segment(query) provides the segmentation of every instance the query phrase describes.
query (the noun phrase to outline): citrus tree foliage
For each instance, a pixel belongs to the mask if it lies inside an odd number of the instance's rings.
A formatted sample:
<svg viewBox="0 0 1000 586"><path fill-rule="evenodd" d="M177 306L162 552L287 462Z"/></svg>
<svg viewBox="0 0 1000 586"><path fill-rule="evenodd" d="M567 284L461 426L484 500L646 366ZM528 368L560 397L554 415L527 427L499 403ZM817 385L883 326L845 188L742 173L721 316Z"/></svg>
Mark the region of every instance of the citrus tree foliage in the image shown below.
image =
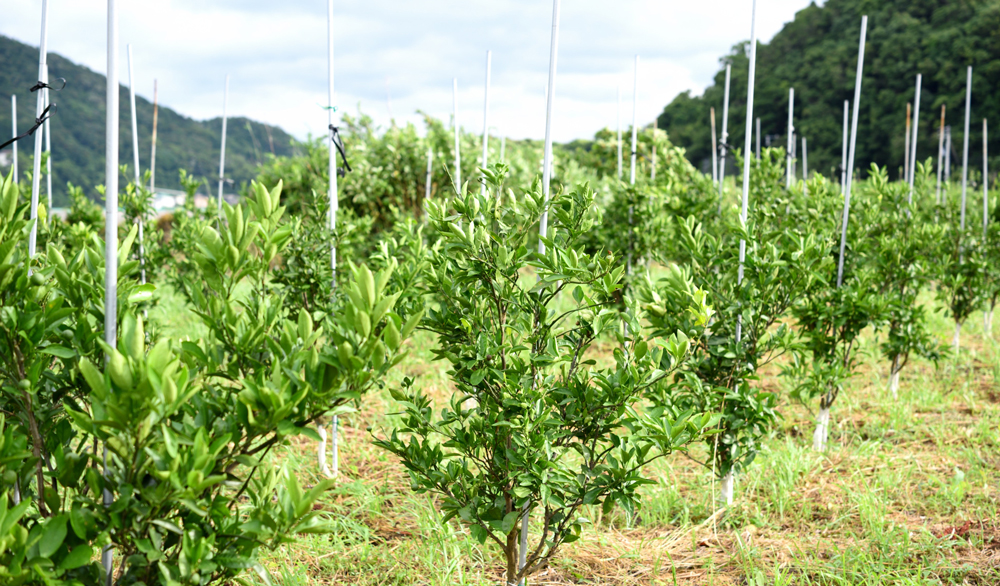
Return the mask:
<svg viewBox="0 0 1000 586"><path fill-rule="evenodd" d="M233 298L241 278L260 288L287 232L280 222L279 187L270 191L255 185L253 198L228 212L218 230L205 225L190 249L206 280L189 290L202 301L200 314L213 335L196 343L149 339L135 304L148 299L153 288L137 286L135 260L128 260L137 229L133 227L119 249L119 336L115 348L103 344L103 247L89 245L67 259L54 247L30 260L24 253L29 224L16 189L7 179L0 190L0 335L7 350L0 361L0 581L6 584L104 584L104 570L94 558L106 546L116 551L114 584L204 585L229 582L250 568L267 575L255 560L258 549L279 547L301 533L327 530L312 505L329 484L304 490L292 474L263 460L269 450L294 434L316 435L308 426L315 418L342 407L372 386L400 356L400 344L418 322L419 313L406 324L392 311L396 296L384 290L392 269L373 272L354 266L335 315L316 320L306 311L290 316L278 299L257 304Z"/></svg>
<svg viewBox="0 0 1000 586"><path fill-rule="evenodd" d="M874 215L869 238L858 244L869 249L868 255L872 264L879 293L885 298L885 312L882 322L884 337L881 344L882 355L891 363L890 374L895 375L907 364L912 355L936 361L941 357L942 348L927 329L927 308L918 302L918 295L937 275L936 253L944 234L943 227L933 221L933 210L918 203L931 200L930 193L920 188L913 195L914 206L908 205L909 189L907 183L889 183L886 169L873 167L868 180L860 194L878 213ZM922 188L928 184L924 165L920 165L917 174L921 179L917 187Z"/></svg>
<svg viewBox="0 0 1000 586"><path fill-rule="evenodd" d="M776 416L777 396L755 385L760 369L796 346L796 333L783 319L829 269L828 240L818 235L805 224L786 221L786 198L772 196L779 190L778 158L768 156L752 165L749 215L745 226L735 217L711 233L692 214L681 225L677 246L686 263L671 266L667 277L654 284L649 278L640 293L651 324L657 333L681 331L691 340L692 357L678 378L678 390L669 385L649 394L654 403L667 403L678 409L720 414L715 433L706 438L712 461L704 463L722 478L749 465L758 453L761 439L770 431ZM712 301L712 320L704 320L699 312L686 311L687 297L695 294L689 282ZM813 182L815 201L822 202L832 190L830 184L820 179ZM739 254L740 240L745 240L745 262L740 269ZM737 324L740 328L740 341L736 339Z"/></svg>
<svg viewBox="0 0 1000 586"><path fill-rule="evenodd" d="M512 584L544 567L562 544L576 540L584 523L583 506L598 505L609 511L617 503L630 512L637 506L637 489L648 481L640 473L646 462L681 448L700 435L710 416L663 408L642 414L633 407L647 389L663 380L687 354L687 341L681 333L659 341L646 337L631 301L623 315L615 306L622 287L623 270L612 256L580 253L579 240L600 218L588 188L556 194L546 203L537 182L520 198L501 189L506 168L501 164L488 171L490 190L483 196L477 191L429 205L432 227L440 237L440 249L434 253L424 279L435 304L421 326L439 336L435 355L451 364L449 375L458 390L440 411L409 381L392 395L403 408L397 427L374 443L399 456L409 473L414 491L437 493L445 520L458 517L480 542L490 541L501 549L507 583ZM536 533L527 550L525 567L518 567L518 528L526 514L536 519ZM597 338L606 334L616 341L610 366L599 367L588 351ZM542 212L550 214L544 253L535 252L533 235ZM621 333L623 318L631 335Z"/></svg>

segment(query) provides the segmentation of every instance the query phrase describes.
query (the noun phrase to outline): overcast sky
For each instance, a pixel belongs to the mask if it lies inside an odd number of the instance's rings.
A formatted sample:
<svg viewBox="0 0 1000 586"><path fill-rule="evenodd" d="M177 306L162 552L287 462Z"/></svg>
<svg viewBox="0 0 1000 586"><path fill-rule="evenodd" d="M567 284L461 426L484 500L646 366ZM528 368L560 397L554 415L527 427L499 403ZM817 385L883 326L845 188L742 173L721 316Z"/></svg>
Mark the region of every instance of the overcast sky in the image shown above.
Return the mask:
<svg viewBox="0 0 1000 586"><path fill-rule="evenodd" d="M486 50L493 50L490 124L512 138L542 138L552 16L551 0L334 0L337 101L340 110L355 113L359 107L382 125L389 123L389 106L397 123L419 122L418 109L447 120L452 108L452 78L458 78L458 118L469 131L481 132ZM153 78L159 79L159 102L189 116L202 120L222 115L224 75L230 74L229 114L278 125L299 138L325 132L327 92L326 0L120 0L121 83L127 83L125 43L133 44L137 94L152 99ZM553 133L557 142L592 137L597 129L615 126L617 87L621 87L623 127L631 123L634 54L640 54L637 117L640 124L649 123L677 93L690 89L699 95L718 68L718 59L734 44L749 38L751 0L564 0L562 11ZM106 71L106 0L49 0L49 49L101 73ZM0 33L35 46L39 44L41 0L0 0ZM756 22L760 39L767 41L810 0L760 0Z"/></svg>

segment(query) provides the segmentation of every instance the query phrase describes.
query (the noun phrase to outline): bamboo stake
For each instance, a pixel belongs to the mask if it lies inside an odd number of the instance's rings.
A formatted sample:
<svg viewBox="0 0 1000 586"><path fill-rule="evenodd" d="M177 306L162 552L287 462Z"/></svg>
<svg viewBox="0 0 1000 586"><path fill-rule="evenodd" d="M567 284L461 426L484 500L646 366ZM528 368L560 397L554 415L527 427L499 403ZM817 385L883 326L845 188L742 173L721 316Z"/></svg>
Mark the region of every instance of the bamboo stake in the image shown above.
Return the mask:
<svg viewBox="0 0 1000 586"><path fill-rule="evenodd" d="M848 159L848 163L846 167L846 179L844 197L844 207L842 215L842 226L838 264L837 285L838 289L842 285L845 249L850 207L850 201L853 172L853 167L856 150L856 142L863 69L865 44L867 28L867 15L863 15L862 19L854 96L853 111Z"/></svg>
<svg viewBox="0 0 1000 586"><path fill-rule="evenodd" d="M983 178L982 182L983 186L983 241L985 245L987 235L988 221L988 162L987 158L988 152L988 134L987 119L983 118Z"/></svg>
<svg viewBox="0 0 1000 586"><path fill-rule="evenodd" d="M728 118L730 87L731 73L731 64L727 63L726 68L724 92L722 127L719 166L719 213L721 214L723 194L724 194L725 171L727 151L728 131Z"/></svg>
<svg viewBox="0 0 1000 586"><path fill-rule="evenodd" d="M844 100L843 125L842 154L841 177L841 191L843 195L846 189L847 167L848 150L849 146L848 142L849 114L850 105L848 100Z"/></svg>
<svg viewBox="0 0 1000 586"><path fill-rule="evenodd" d="M937 163L937 190L936 199L937 205L941 206L942 194L941 188L942 178L942 168L944 152L945 119L946 107L942 103L939 132L939 145Z"/></svg>
<svg viewBox="0 0 1000 586"><path fill-rule="evenodd" d="M425 193L424 204L421 206L424 211L427 203L431 196L433 161L433 151L432 147L428 146L427 155L427 166L425 184ZM426 213L422 211L421 215L424 221L426 221Z"/></svg>
<svg viewBox="0 0 1000 586"><path fill-rule="evenodd" d="M154 79L153 114L153 121L151 143L150 182L150 192L155 195L155 180L156 158L157 127L158 119L158 95L157 80Z"/></svg>
<svg viewBox="0 0 1000 586"><path fill-rule="evenodd" d="M713 186L718 185L718 162L717 160L718 150L716 128L715 112L714 107L710 107L710 114L711 139L712 149L712 170Z"/></svg>
<svg viewBox="0 0 1000 586"><path fill-rule="evenodd" d="M481 167L485 170L488 164L489 119L489 98L491 75L491 51L487 50L486 63L484 102L484 112L482 148L482 156ZM481 194L485 195L487 187L484 180L481 189Z"/></svg>
<svg viewBox="0 0 1000 586"><path fill-rule="evenodd" d="M617 127L617 177L620 182L622 178L623 156L622 130L621 127L621 90L619 85L617 91L617 107L616 111Z"/></svg>
<svg viewBox="0 0 1000 586"><path fill-rule="evenodd" d="M946 125L946 131L945 164L944 172L945 176L945 184L948 185L950 181L951 161L952 144L951 127Z"/></svg>
<svg viewBox="0 0 1000 586"><path fill-rule="evenodd" d="M458 89L457 78L453 78L453 122L455 150L454 158L455 174L455 187L456 193L461 193L461 185L460 148L460 132L457 120L457 93Z"/></svg>
<svg viewBox="0 0 1000 586"><path fill-rule="evenodd" d="M220 154L219 182L218 193L218 211L220 218L222 214L222 207L224 184L224 173L225 161L226 141L227 119L228 88L229 84L229 75L227 74L225 78L224 100L223 109L221 137Z"/></svg>
<svg viewBox="0 0 1000 586"><path fill-rule="evenodd" d="M751 126L753 118L756 52L756 32L755 28L756 0L754 0L752 5L750 47L745 133L743 153L749 153L751 146ZM745 156L743 162L743 179L740 217L743 225L747 223L750 174L750 158ZM721 489L727 505L732 505L733 499L733 474L730 470L723 479ZM742 284L744 273L744 268L746 253L746 241L741 237L739 247L738 284ZM738 345L741 341L742 331L742 316L738 314L736 329L736 341Z"/></svg>
<svg viewBox="0 0 1000 586"><path fill-rule="evenodd" d="M920 103L922 78L922 74L918 73L916 79L916 92L914 104L912 131L912 137L910 141L911 152L909 154L910 161L909 168L910 173L908 178L909 186L908 205L912 206L912 200L914 188L915 175L917 156L917 145L919 126Z"/></svg>
<svg viewBox="0 0 1000 586"><path fill-rule="evenodd" d="M808 187L807 183L808 179L808 172L807 149L807 140L804 136L801 139L802 148L803 170L803 192L804 196L808 197Z"/></svg>
<svg viewBox="0 0 1000 586"><path fill-rule="evenodd" d="M131 115L131 122L135 187L137 195L140 188L141 177L140 177L139 148L136 107L134 85L132 53L131 44L127 44L127 62L129 82L129 88ZM144 218L141 213L138 219L138 237L140 272L140 280L141 284L146 284L146 276L144 262L144 244L143 240Z"/></svg>
<svg viewBox="0 0 1000 586"><path fill-rule="evenodd" d="M105 343L112 348L116 348L117 332L117 278L118 220L119 106L118 53L119 42L118 13L116 0L107 0L107 64L106 87L106 114L105 219ZM102 562L105 572L105 579L107 586L111 585L113 566L111 545L105 545L102 551ZM106 507L110 506L112 501L111 493L106 487L103 492L103 502ZM107 478L107 446L103 452L103 474Z"/></svg>
<svg viewBox="0 0 1000 586"><path fill-rule="evenodd" d="M44 132L39 132L35 137L32 183L32 189L30 205L30 218L32 222L29 235L28 254L29 258L33 257L36 251L37 231L37 209L39 196L43 139ZM39 63L38 76L40 82L47 83L47 36L48 14L48 0L42 0L41 38L39 53ZM43 115L44 107L44 91L38 91L36 103L36 119L40 119ZM38 487L40 491L44 487Z"/></svg>
<svg viewBox="0 0 1000 586"><path fill-rule="evenodd" d="M794 107L794 88L789 88L789 102L788 111L787 134L786 165L786 189L790 189L793 181L793 170L792 166L794 143L794 139L793 135L794 131L793 121Z"/></svg>
<svg viewBox="0 0 1000 586"><path fill-rule="evenodd" d="M13 149L12 152L13 157L12 170L13 181L16 185L18 182L18 141L14 141L12 144ZM12 112L12 137L16 137L18 135L17 128L17 105L16 94L11 94Z"/></svg>
<svg viewBox="0 0 1000 586"><path fill-rule="evenodd" d="M908 102L906 108L906 114L904 138L904 151L903 174L901 179L905 182L908 182L910 174L909 171L910 145L911 126L912 104Z"/></svg>

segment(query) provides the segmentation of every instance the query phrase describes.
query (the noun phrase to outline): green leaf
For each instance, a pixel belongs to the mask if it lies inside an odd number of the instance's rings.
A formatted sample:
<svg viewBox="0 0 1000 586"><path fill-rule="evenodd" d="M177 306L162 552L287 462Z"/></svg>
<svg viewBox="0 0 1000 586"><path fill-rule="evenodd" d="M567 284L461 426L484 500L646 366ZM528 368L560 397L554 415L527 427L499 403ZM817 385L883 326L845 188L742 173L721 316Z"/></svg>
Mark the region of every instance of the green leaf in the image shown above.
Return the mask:
<svg viewBox="0 0 1000 586"><path fill-rule="evenodd" d="M39 556L45 558L50 558L61 546L67 534L67 523L68 519L67 515L63 514L51 518L46 521L44 527L39 543Z"/></svg>

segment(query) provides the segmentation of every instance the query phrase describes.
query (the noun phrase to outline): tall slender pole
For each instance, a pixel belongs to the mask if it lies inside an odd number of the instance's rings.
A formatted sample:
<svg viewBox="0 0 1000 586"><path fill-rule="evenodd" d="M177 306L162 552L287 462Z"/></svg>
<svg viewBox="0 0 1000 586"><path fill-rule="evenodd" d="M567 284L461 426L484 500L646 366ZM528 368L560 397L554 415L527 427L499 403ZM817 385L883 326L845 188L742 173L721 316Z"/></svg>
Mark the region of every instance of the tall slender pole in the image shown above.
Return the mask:
<svg viewBox="0 0 1000 586"><path fill-rule="evenodd" d="M13 183L18 184L18 141L14 141L12 144L12 155L13 159L12 168ZM12 137L16 137L18 135L17 128L17 105L16 94L11 94L12 114Z"/></svg>
<svg viewBox="0 0 1000 586"><path fill-rule="evenodd" d="M756 159L760 161L761 155L761 122L759 116L756 120Z"/></svg>
<svg viewBox="0 0 1000 586"><path fill-rule="evenodd" d="M856 150L856 143L863 70L865 43L867 26L867 15L863 15L861 28L855 86L848 161L846 168L846 179L844 195L844 207L842 215L842 227L838 262L837 285L838 289L842 284L847 230L849 216L853 169Z"/></svg>
<svg viewBox="0 0 1000 586"><path fill-rule="evenodd" d="M44 147L46 155L46 182L47 208L51 218L52 202L52 171L51 148L51 123L49 117L44 122L45 143ZM48 87L41 90L44 94L45 108L48 108L50 104L50 96ZM46 73L45 77L46 81L49 79L48 70L48 66L46 63Z"/></svg>
<svg viewBox="0 0 1000 586"><path fill-rule="evenodd" d="M951 162L952 142L951 128L950 125L945 127L945 155L944 178L946 186L950 183Z"/></svg>
<svg viewBox="0 0 1000 586"><path fill-rule="evenodd" d="M847 164L849 144L848 142L849 124L849 113L850 105L848 100L844 100L843 121L842 155L841 174L841 191L843 195L846 191L847 175Z"/></svg>
<svg viewBox="0 0 1000 586"><path fill-rule="evenodd" d="M636 55L634 65L633 97L631 155L630 186L635 184L637 150L637 86L639 59L639 55Z"/></svg>
<svg viewBox="0 0 1000 586"><path fill-rule="evenodd" d="M131 118L134 174L134 186L137 196L141 182L139 156L139 145L137 125L137 118L134 85L132 51L131 44L127 44L127 65L128 69ZM144 263L144 218L141 212L138 218L138 238L140 269L140 281L143 285L147 282Z"/></svg>
<svg viewBox="0 0 1000 586"><path fill-rule="evenodd" d="M962 178L961 207L960 228L964 232L965 227L966 205L966 200L968 177L969 137L970 128L971 100L972 68L970 65L967 69L967 77L963 142L963 163Z"/></svg>
<svg viewBox="0 0 1000 586"><path fill-rule="evenodd" d="M937 196L936 201L939 206L941 203L942 197L941 193L942 173L944 150L945 126L945 118L946 108L944 104L942 104L939 131L939 145L937 163Z"/></svg>
<svg viewBox="0 0 1000 586"><path fill-rule="evenodd" d="M505 135L501 135L500 142L500 148L499 159L502 164L505 160L505 139L506 139Z"/></svg>
<svg viewBox="0 0 1000 586"><path fill-rule="evenodd" d="M106 114L105 221L105 343L111 348L115 348L117 339L117 298L118 220L119 106L118 55L119 40L117 0L107 0L107 63L106 86ZM106 586L111 586L113 565L111 546L105 545L102 552L102 561L105 571ZM106 507L111 505L112 495L106 487L103 492L103 502ZM104 475L107 476L107 447L105 446L103 456Z"/></svg>
<svg viewBox="0 0 1000 586"><path fill-rule="evenodd" d="M718 185L718 151L715 112L714 107L710 107L710 114L711 143L712 147L712 172L713 186Z"/></svg>
<svg viewBox="0 0 1000 586"><path fill-rule="evenodd" d="M787 134L786 167L786 188L790 188L793 180L793 171L792 166L794 143L794 139L793 135L794 131L793 121L794 103L794 88L789 88L789 102L788 111Z"/></svg>
<svg viewBox="0 0 1000 586"><path fill-rule="evenodd" d="M543 163L543 191L546 209L543 209L539 227L539 243L538 248L539 254L544 255L546 250L543 238L547 237L548 218L547 209L550 191L552 148L552 132L551 134L557 65L560 11L560 0L553 0L553 10L550 49L550 58L546 96L546 116ZM530 511L526 503L521 529L519 543L519 569L523 569L526 565L528 544L528 531ZM527 582L522 580L521 586Z"/></svg>
<svg viewBox="0 0 1000 586"><path fill-rule="evenodd" d="M427 165L425 183L425 191L424 202L421 208L422 213L421 214L422 218L426 221L426 215L424 211L426 208L426 203L431 197L433 162L433 148L428 145L427 154Z"/></svg>
<svg viewBox="0 0 1000 586"><path fill-rule="evenodd" d="M808 180L808 170L807 147L807 139L804 137L801 138L802 150L803 168L803 172L802 176L804 181Z"/></svg>
<svg viewBox="0 0 1000 586"><path fill-rule="evenodd" d="M910 163L909 168L910 172L909 179L909 187L908 204L912 206L912 200L914 188L915 175L917 156L917 144L919 125L920 103L921 94L922 74L917 74L916 81L916 93L914 103L913 121L912 130L912 137L910 141Z"/></svg>
<svg viewBox="0 0 1000 586"><path fill-rule="evenodd" d="M328 41L327 46L328 68L328 126L330 143L328 153L328 225L332 236L336 234L337 218L339 202L336 137L336 105L334 85L334 46L333 23L333 0L328 0ZM326 441L325 432L322 427L319 428L321 440L319 448L320 471L328 477L336 477L339 472L339 419L335 414L331 419L330 428L332 469L327 463L325 452ZM337 250L335 240L331 238L331 290L335 291L337 287Z"/></svg>
<svg viewBox="0 0 1000 586"><path fill-rule="evenodd" d="M617 130L617 177L619 181L622 179L623 157L622 128L621 130L621 90L619 85L617 88L617 106L616 110Z"/></svg>
<svg viewBox="0 0 1000 586"><path fill-rule="evenodd" d="M726 159L727 155L728 127L728 118L730 87L731 73L731 64L727 63L726 68L724 91L722 126L719 166L719 211L721 214L722 200L724 191Z"/></svg>
<svg viewBox="0 0 1000 586"><path fill-rule="evenodd" d="M37 209L39 197L41 170L41 164L43 140L43 132L39 132L35 136L31 199L30 206L30 218L32 222L29 235L28 256L33 257L36 251L37 229ZM48 12L48 0L42 0L41 38L39 53L39 63L38 78L40 82L47 83L47 34ZM38 91L36 103L36 119L41 119L44 109L44 91Z"/></svg>
<svg viewBox="0 0 1000 586"><path fill-rule="evenodd" d="M904 139L904 150L903 173L902 180L908 183L910 174L909 171L910 147L911 126L912 104L908 102L906 106L906 113Z"/></svg>
<svg viewBox="0 0 1000 586"><path fill-rule="evenodd" d="M225 78L224 98L222 122L220 153L219 183L218 190L218 212L221 217L222 209L224 182L225 152L226 148L227 112L229 77L228 73Z"/></svg>
<svg viewBox="0 0 1000 586"><path fill-rule="evenodd" d="M457 90L458 92L457 78L453 78L453 117L454 139L454 146L455 152L454 156L455 178L455 189L456 193L461 193L461 187L460 147L460 134L459 125L457 119Z"/></svg>
<svg viewBox="0 0 1000 586"><path fill-rule="evenodd" d="M486 170L488 162L489 121L489 99L491 76L491 53L488 49L486 59L485 87L484 98L484 112L481 167ZM485 195L487 187L484 180L481 189L481 193Z"/></svg>
<svg viewBox="0 0 1000 586"><path fill-rule="evenodd" d="M989 212L988 207L988 187L989 183L988 176L988 134L987 119L983 118L983 178L982 182L983 186L983 241L985 245L987 234Z"/></svg>
<svg viewBox="0 0 1000 586"><path fill-rule="evenodd" d="M748 81L747 98L747 108L745 126L744 146L743 153L749 154L751 147L751 138L753 115L756 51L756 32L755 28L756 0L754 0L752 8ZM743 176L740 215L741 222L744 226L747 221L750 177L750 156L744 156L743 163ZM733 501L733 472L729 471L722 479L722 493L728 507ZM739 244L738 284L742 285L746 256L746 241L741 238ZM736 327L736 343L740 344L742 336L742 315L738 315Z"/></svg>
<svg viewBox="0 0 1000 586"><path fill-rule="evenodd" d="M151 141L150 180L150 192L155 194L155 180L156 158L157 127L158 121L158 95L157 80L154 79L153 114L153 121Z"/></svg>

